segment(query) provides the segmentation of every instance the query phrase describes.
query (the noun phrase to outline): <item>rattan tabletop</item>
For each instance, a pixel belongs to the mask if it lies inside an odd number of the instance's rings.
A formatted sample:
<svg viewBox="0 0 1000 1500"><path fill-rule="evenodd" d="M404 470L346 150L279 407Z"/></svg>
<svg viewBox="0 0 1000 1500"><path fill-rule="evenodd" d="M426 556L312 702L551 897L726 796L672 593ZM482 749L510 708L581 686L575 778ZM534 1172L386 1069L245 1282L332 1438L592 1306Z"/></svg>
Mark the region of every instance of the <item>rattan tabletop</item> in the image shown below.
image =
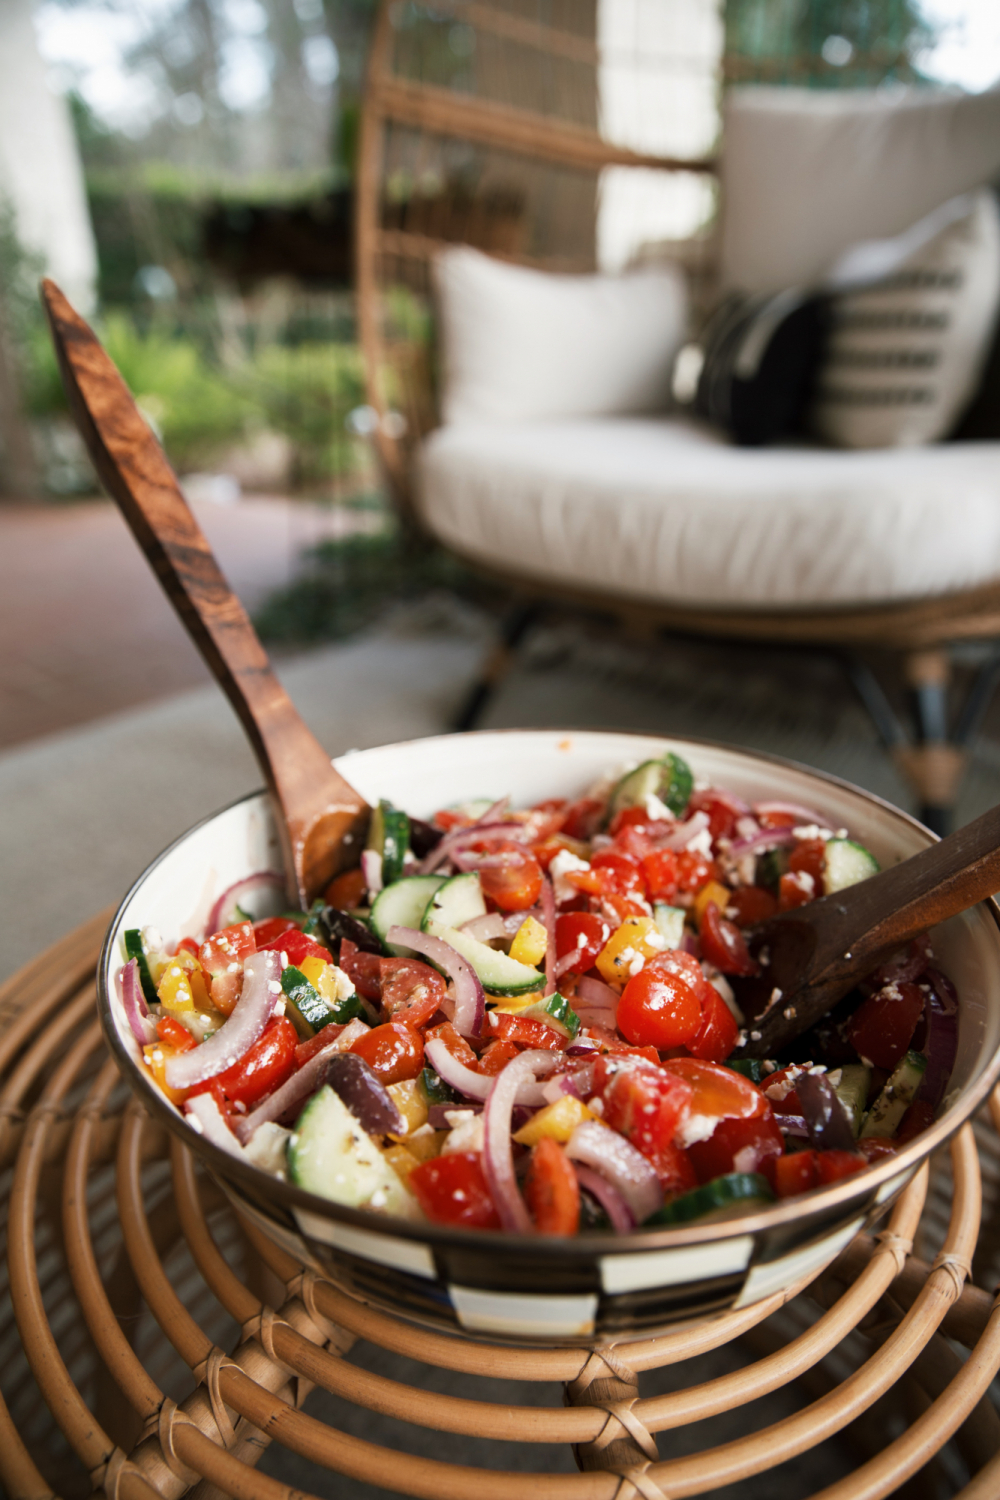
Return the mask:
<svg viewBox="0 0 1000 1500"><path fill-rule="evenodd" d="M389 1491L436 1500L674 1500L691 1495L822 1497L826 1500L869 1500L890 1494L992 1500L1000 1495L1000 1424L993 1382L1000 1363L1000 1321L992 1295L968 1281L983 1214L982 1156L992 1201L995 1139L964 1126L928 1189L927 1169L914 1179L877 1235L860 1235L822 1275L764 1303L656 1337L600 1349L510 1348L426 1331L349 1298L239 1220L212 1180L131 1101L103 1047L94 1010L94 971L107 913L65 938L0 988L0 1138L10 1299L0 1318L0 1477L11 1500L104 1493L127 1500L230 1494L252 1500L291 1500L309 1491L344 1498ZM479 1443L488 1462L465 1461ZM931 1243L932 1264L912 1251ZM1000 1130L1000 1090L990 1108Z"/></svg>

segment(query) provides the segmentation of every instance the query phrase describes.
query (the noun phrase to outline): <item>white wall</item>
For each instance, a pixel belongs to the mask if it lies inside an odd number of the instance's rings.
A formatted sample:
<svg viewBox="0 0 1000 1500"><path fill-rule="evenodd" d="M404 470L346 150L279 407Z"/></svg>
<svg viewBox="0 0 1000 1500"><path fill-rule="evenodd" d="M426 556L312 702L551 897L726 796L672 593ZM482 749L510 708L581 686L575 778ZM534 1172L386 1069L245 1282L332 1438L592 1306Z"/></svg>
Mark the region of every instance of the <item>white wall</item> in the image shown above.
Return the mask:
<svg viewBox="0 0 1000 1500"><path fill-rule="evenodd" d="M83 174L67 104L47 87L45 67L38 52L31 14L31 0L0 0L0 192L13 205L21 243L43 255L47 271L82 311L92 308L97 267L95 244L86 201Z"/></svg>

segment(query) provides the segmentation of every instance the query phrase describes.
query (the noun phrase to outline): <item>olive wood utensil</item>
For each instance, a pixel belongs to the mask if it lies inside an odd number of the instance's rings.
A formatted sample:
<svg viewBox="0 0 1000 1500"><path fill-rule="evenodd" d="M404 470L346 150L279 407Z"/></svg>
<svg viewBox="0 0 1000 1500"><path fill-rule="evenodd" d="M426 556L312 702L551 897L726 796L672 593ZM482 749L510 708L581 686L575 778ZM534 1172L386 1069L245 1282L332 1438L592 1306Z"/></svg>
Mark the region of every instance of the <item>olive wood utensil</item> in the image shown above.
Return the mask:
<svg viewBox="0 0 1000 1500"><path fill-rule="evenodd" d="M760 967L756 976L731 979L746 1020L746 1037L738 1052L745 1057L775 1057L785 1045L808 1030L863 978L893 953L928 928L970 908L1000 889L1000 807L996 807L965 827L893 867L848 888L767 920L749 933L749 946Z"/></svg>
<svg viewBox="0 0 1000 1500"><path fill-rule="evenodd" d="M192 639L240 718L272 793L282 837L289 898L304 909L340 869L354 862L370 810L363 798L340 776L281 685L241 603L231 591L159 445L95 334L51 280L42 281L42 296L72 413L102 484L116 502Z"/></svg>

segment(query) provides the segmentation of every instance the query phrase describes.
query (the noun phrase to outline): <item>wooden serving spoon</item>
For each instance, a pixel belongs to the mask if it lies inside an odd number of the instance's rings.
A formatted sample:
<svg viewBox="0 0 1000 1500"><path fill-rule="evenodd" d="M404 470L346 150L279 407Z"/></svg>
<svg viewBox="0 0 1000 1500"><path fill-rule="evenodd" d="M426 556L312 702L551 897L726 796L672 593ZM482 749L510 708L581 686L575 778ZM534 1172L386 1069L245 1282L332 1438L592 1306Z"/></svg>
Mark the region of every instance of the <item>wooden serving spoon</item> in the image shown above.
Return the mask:
<svg viewBox="0 0 1000 1500"><path fill-rule="evenodd" d="M72 413L103 485L116 502L204 660L231 701L250 740L275 802L290 900L305 909L336 873L356 860L370 810L363 798L341 777L283 689L241 603L231 591L181 491L171 467L115 367L90 328L50 279L42 282L42 296Z"/></svg>
<svg viewBox="0 0 1000 1500"><path fill-rule="evenodd" d="M760 967L756 976L731 980L746 1018L746 1038L738 1053L747 1057L773 1057L792 1040L806 1032L864 977L892 954L928 928L970 908L1000 889L1000 807L995 807L970 824L897 865L844 890L779 915L753 928L748 944Z"/></svg>

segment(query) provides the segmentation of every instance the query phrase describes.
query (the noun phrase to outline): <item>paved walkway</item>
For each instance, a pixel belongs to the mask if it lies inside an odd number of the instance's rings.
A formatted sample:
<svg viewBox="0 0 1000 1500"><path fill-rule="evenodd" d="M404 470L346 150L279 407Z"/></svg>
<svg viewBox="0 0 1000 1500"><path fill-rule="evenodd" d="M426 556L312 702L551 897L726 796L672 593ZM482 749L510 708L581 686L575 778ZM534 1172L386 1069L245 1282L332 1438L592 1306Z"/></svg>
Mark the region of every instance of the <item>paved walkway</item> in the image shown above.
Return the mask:
<svg viewBox="0 0 1000 1500"><path fill-rule="evenodd" d="M0 504L0 748L11 746L203 684L209 676L114 504L98 499L65 504ZM303 548L368 524L366 513L280 498L252 497L228 506L196 501L194 511L231 584L251 612L271 590L292 580Z"/></svg>

